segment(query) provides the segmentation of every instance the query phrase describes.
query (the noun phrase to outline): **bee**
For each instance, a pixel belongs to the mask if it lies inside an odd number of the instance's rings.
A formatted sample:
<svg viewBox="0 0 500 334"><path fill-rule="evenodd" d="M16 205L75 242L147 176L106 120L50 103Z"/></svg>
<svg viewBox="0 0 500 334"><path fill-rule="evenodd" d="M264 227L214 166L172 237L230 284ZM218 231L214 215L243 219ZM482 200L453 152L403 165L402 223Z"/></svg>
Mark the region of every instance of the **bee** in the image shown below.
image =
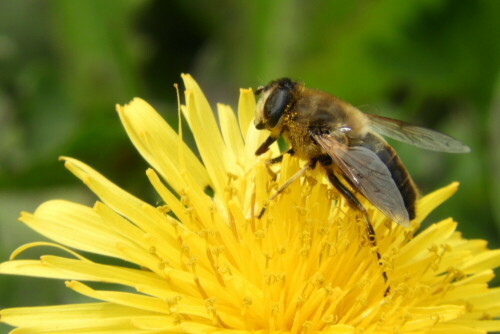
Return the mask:
<svg viewBox="0 0 500 334"><path fill-rule="evenodd" d="M410 221L415 218L415 205L418 195L417 189L408 172L393 148L383 139L381 135L426 149L451 153L465 153L471 151L468 147L452 137L436 131L401 121L364 113L348 103L323 91L307 88L303 84L287 78L272 81L265 86L258 87L255 93L260 96L256 106L254 125L258 130L266 129L271 133L256 151L256 155L262 155L278 138L283 137L291 148L286 152L309 162L282 185L270 199L268 203L277 196L291 183L319 163L325 171L330 182L347 201L349 205L359 211L364 217L370 243L376 249L377 243L375 233L367 214L357 195L361 195L386 216L398 224L407 227ZM268 160L268 164L280 162L284 155ZM262 216L266 208L266 204L258 216ZM383 272L384 280L387 281L387 275ZM380 255L377 249L377 256L380 262Z"/></svg>

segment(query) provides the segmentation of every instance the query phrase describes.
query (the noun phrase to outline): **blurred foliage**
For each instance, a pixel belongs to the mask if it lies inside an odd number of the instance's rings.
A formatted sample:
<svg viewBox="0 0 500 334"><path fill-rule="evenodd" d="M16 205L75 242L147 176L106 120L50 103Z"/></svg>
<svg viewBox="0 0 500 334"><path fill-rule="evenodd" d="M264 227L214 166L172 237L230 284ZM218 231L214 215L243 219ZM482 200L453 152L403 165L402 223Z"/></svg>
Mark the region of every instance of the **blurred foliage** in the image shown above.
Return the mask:
<svg viewBox="0 0 500 334"><path fill-rule="evenodd" d="M136 95L148 99L175 127L176 97L172 84L180 81L179 74L188 71L197 79L211 101L223 102L236 107L239 87L254 87L277 77L288 76L330 92L355 105L368 105L379 114L431 127L453 135L471 146L472 154L458 156L428 152L404 145L394 144L424 194L457 179L462 184L459 192L426 221L431 223L451 215L460 223L460 229L467 238L486 238L492 247L500 247L500 136L497 128L500 123L500 2L496 0L413 0L263 1L236 1L54 0L50 1L19 0L0 2L0 256L3 261L17 244L40 239L15 221L19 210L32 211L43 201L56 196L91 204L95 198L66 171L56 157L68 155L85 161L127 190L154 203L158 199L151 191L144 173L146 166L129 142L114 111L114 105L126 103ZM27 280L0 276L0 306L45 304L60 300L44 284L37 285L38 294L23 292Z"/></svg>

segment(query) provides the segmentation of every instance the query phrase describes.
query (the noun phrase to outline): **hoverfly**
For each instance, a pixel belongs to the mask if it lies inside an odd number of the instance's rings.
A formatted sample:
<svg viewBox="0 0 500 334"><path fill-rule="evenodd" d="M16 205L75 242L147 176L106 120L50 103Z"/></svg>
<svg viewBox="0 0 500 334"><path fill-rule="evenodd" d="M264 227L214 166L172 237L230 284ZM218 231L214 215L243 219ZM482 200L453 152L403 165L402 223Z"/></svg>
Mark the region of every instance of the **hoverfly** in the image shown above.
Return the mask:
<svg viewBox="0 0 500 334"><path fill-rule="evenodd" d="M388 137L426 149L451 153L465 153L470 151L469 147L449 136L436 131L397 120L366 114L344 101L323 91L307 88L303 84L282 77L256 89L256 94L261 96L257 103L255 115L255 125L257 129L267 129L271 134L256 151L256 155L262 155L278 138L283 137L290 146L288 153L308 161L308 164L283 184L269 200L273 199L308 169L313 169L318 162L324 169L330 182L346 199L349 204L363 214L371 245L376 247L376 236L365 209L355 194L359 193L391 220L403 226L408 226L410 221L415 217L415 204L417 197L417 189L407 170L394 150L380 135ZM267 162L276 163L282 160L282 155ZM383 276L386 282L388 277L384 271ZM258 217L264 213L265 205ZM377 250L377 258L381 258Z"/></svg>

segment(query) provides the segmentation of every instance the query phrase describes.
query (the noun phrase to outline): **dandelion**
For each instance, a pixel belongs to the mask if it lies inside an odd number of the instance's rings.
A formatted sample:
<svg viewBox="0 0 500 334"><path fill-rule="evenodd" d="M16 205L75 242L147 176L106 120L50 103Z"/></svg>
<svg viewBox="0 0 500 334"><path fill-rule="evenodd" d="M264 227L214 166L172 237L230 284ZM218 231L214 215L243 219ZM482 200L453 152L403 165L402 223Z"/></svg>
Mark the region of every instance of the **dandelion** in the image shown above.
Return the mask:
<svg viewBox="0 0 500 334"><path fill-rule="evenodd" d="M128 105L117 107L118 114L132 142L151 166L145 174L163 202L160 206L151 205L126 192L84 163L71 158L62 158L67 168L98 196L93 208L62 200L52 200L40 205L33 214L23 212L19 220L54 242L27 244L14 251L10 260L0 265L0 273L63 279L70 290L97 300L92 303L2 309L0 321L18 328L13 333L336 333L483 333L500 329L500 289L487 287L494 275L492 269L500 264L500 250L488 250L484 240L465 240L456 229L456 223L449 218L418 232L421 220L457 190L456 182L422 198L418 202L417 217L407 229L393 223L369 204L365 203L377 234L381 263L377 261L359 216L329 184L320 167L309 172L270 203L261 220L255 217L273 192L301 167L302 162L288 156L270 171L264 161L280 153L276 145L262 157L256 158L254 152L267 134L254 128L252 123L255 101L251 90L241 89L237 119L229 106L217 105L219 127L200 88L189 75L183 75L186 102L180 108L193 133L201 160L183 142L181 129L177 134L144 100L135 99ZM64 250L68 257L48 255L32 260L15 259L27 248L48 244ZM82 256L79 252L88 252L120 259L132 264L127 266L98 263ZM381 271L387 271L391 292L386 296Z"/></svg>

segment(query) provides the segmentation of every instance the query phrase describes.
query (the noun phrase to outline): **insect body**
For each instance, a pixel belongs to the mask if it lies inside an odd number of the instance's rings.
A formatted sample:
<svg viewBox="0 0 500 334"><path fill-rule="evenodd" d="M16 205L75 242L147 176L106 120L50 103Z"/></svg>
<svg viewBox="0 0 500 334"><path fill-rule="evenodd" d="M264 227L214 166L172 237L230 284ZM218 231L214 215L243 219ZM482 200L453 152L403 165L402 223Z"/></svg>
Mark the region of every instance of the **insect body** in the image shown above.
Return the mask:
<svg viewBox="0 0 500 334"><path fill-rule="evenodd" d="M363 113L349 104L323 91L305 88L303 84L285 78L273 81L266 86L259 88L256 93L262 94L256 107L255 124L258 129L266 129L271 132L270 136L256 151L257 156L264 153L273 142L282 135L291 146L291 153L302 159L309 160L313 164L320 162L330 176L335 177L340 176L388 217L397 223L406 226L415 216L415 203L417 196L417 190L409 174L394 150L379 134L427 149L452 153L465 153L471 151L468 147L451 137L439 132L400 121Z"/></svg>
<svg viewBox="0 0 500 334"><path fill-rule="evenodd" d="M302 84L283 77L259 88L255 93L261 95L256 107L255 122L256 129L266 129L270 131L270 136L256 151L257 155L263 154L282 135L292 148L288 152L310 162L282 186L271 199L275 198L284 188L308 169L312 169L319 162L325 170L330 181L347 200L349 204L360 211L364 216L371 244L376 247L375 233L364 208L354 193L358 192L389 218L406 227L415 216L415 204L417 197L417 190L408 172L394 150L380 135L382 135L426 149L454 153L465 153L471 151L468 147L451 137L439 132L400 121L363 113L349 104L323 91L305 88ZM271 163L281 161L281 156L270 160Z"/></svg>

